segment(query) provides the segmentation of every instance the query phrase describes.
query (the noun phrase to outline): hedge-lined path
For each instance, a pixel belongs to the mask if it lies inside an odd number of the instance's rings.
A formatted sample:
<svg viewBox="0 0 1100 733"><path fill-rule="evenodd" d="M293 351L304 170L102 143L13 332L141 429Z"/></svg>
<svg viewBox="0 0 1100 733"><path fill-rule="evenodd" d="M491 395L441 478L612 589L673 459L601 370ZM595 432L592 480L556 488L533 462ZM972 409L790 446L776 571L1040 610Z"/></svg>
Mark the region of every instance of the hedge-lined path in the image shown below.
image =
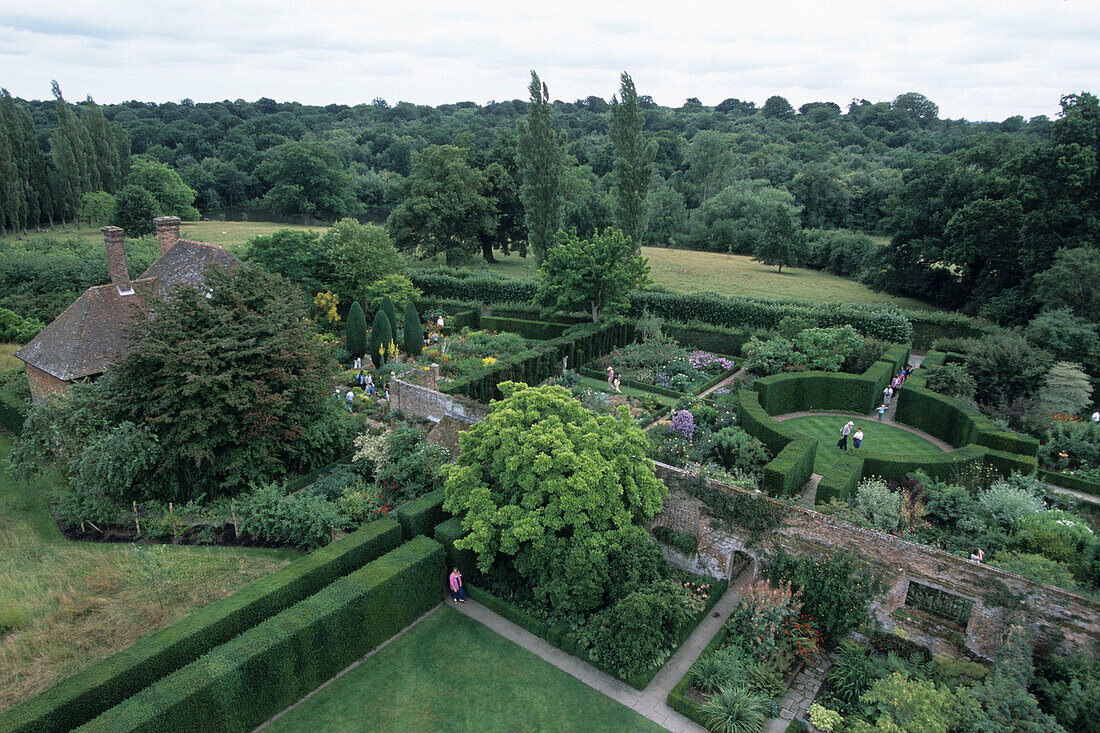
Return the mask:
<svg viewBox="0 0 1100 733"><path fill-rule="evenodd" d="M581 681L674 733L684 732L705 733L705 729L681 714L669 708L666 702L669 692L684 675L735 608L740 599L739 587L732 581L730 586L709 614L700 623L679 650L665 664L643 691L638 690L570 654L561 650L472 600L457 606L459 611L474 619Z"/></svg>
<svg viewBox="0 0 1100 733"><path fill-rule="evenodd" d="M704 398L719 389L719 388L726 387L730 384L737 378L743 375L745 372L743 366L724 380L708 389L698 395L699 398Z"/></svg>
<svg viewBox="0 0 1100 733"><path fill-rule="evenodd" d="M873 412L869 415L863 414L823 411L800 411L773 416L774 419L780 422L795 418L811 416L825 416L846 417L865 421L878 422L877 412ZM954 446L929 434L907 425L888 419L884 415L883 423L887 423L920 437L946 452L955 450ZM892 410L896 405L896 401L891 408Z"/></svg>
<svg viewBox="0 0 1100 733"><path fill-rule="evenodd" d="M1054 485L1047 483L1042 483L1042 485L1047 491L1065 496L1080 501L1096 505L1100 505L1100 497L1091 495L1071 489Z"/></svg>

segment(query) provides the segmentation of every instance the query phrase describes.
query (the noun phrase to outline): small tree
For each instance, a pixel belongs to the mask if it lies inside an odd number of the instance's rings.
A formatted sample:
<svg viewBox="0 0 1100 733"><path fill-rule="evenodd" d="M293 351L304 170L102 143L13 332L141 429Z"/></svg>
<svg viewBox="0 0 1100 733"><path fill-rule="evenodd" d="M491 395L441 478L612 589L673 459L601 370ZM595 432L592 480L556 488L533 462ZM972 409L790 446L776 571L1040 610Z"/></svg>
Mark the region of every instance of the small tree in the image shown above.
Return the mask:
<svg viewBox="0 0 1100 733"><path fill-rule="evenodd" d="M376 367L380 367L384 360L384 351L393 338L390 319L383 310L379 310L374 318L370 335L369 345L371 358Z"/></svg>
<svg viewBox="0 0 1100 733"><path fill-rule="evenodd" d="M769 216L764 237L756 245L752 259L767 265L777 265L781 274L784 265L791 267L801 264L805 258L805 240L798 226L786 210L777 206Z"/></svg>
<svg viewBox="0 0 1100 733"><path fill-rule="evenodd" d="M387 294L383 298L378 309L386 314L390 321L391 331L391 339L396 339L398 333L399 323L393 302Z"/></svg>
<svg viewBox="0 0 1100 733"><path fill-rule="evenodd" d="M1061 361L1054 364L1045 376L1043 385L1040 387L1038 409L1043 416L1055 414L1078 415L1091 404L1092 386L1088 376L1079 364Z"/></svg>
<svg viewBox="0 0 1100 733"><path fill-rule="evenodd" d="M564 311L587 310L591 315L593 322L598 322L604 312L612 313L625 309L629 304L627 296L631 290L648 282L649 264L637 251L631 239L618 230L607 229L601 234L597 233L590 239L579 239L575 234L560 232L538 271L539 288L533 303L549 309Z"/></svg>
<svg viewBox="0 0 1100 733"><path fill-rule="evenodd" d="M365 355L368 345L366 331L365 313L358 301L354 301L348 313L346 329L346 348L354 356L358 357Z"/></svg>
<svg viewBox="0 0 1100 733"><path fill-rule="evenodd" d="M414 303L410 300L405 307L404 334L404 348L407 354L411 357L415 357L421 355L423 343L422 334L423 330L421 320Z"/></svg>
<svg viewBox="0 0 1100 733"><path fill-rule="evenodd" d="M127 236L137 237L155 232L155 226L152 219L157 215L157 203L151 194L145 189L135 185L129 185L122 188L116 195L112 220L114 225L122 228Z"/></svg>

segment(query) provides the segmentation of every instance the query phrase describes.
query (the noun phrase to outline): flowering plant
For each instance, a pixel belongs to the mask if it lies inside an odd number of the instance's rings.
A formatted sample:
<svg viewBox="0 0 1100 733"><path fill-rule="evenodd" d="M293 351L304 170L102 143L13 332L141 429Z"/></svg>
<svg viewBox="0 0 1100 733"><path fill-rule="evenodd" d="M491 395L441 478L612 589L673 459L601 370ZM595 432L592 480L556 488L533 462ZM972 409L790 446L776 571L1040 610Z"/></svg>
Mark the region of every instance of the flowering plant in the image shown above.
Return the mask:
<svg viewBox="0 0 1100 733"><path fill-rule="evenodd" d="M690 411L686 410L679 410L673 417L669 427L670 430L681 435L689 440L693 439L695 431L695 426L694 417Z"/></svg>

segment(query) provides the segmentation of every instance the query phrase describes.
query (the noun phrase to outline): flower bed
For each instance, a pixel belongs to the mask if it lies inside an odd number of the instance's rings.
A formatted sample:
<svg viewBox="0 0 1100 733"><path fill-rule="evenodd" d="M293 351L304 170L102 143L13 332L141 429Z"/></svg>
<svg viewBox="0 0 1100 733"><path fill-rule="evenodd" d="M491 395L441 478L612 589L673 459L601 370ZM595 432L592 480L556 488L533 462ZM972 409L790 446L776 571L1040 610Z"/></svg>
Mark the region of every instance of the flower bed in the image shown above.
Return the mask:
<svg viewBox="0 0 1100 733"><path fill-rule="evenodd" d="M689 351L670 338L655 335L644 341L633 343L615 350L609 356L609 366L625 380L659 387L674 393L689 394L697 392L716 379L720 381L734 371L735 363L733 359L700 350Z"/></svg>

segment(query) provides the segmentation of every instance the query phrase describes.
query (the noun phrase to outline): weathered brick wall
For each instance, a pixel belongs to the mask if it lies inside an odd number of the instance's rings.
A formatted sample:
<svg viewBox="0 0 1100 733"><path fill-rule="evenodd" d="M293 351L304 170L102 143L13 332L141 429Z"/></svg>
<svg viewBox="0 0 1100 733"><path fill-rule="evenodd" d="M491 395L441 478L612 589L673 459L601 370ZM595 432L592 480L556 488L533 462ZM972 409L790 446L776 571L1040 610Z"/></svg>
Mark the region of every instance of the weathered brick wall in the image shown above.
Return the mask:
<svg viewBox="0 0 1100 733"><path fill-rule="evenodd" d="M967 652L989 659L1000 644L1008 615L1021 610L1038 621L1040 643L1052 650L1093 651L1100 636L1100 603L1049 585L1043 585L1004 571L883 533L859 527L801 507L774 502L784 513L782 527L747 547L748 533L713 528L702 503L683 491L687 483L698 480L683 470L657 463L657 474L673 492L653 523L695 535L700 543L696 569L726 577L738 551L751 556L757 568L777 544L790 553L823 557L838 549L851 549L876 568L886 584L886 592L872 604L873 611L888 630L896 630L936 651ZM913 609L903 608L910 580L971 600L974 605L966 629ZM712 486L733 492L742 490L711 481Z"/></svg>
<svg viewBox="0 0 1100 733"><path fill-rule="evenodd" d="M427 387L417 385L392 377L390 381L390 408L401 410L405 415L427 418L437 422L447 415L471 424L485 418L486 410L472 403L459 400Z"/></svg>
<svg viewBox="0 0 1100 733"><path fill-rule="evenodd" d="M33 402L37 402L49 396L57 394L67 394L70 384L30 364L26 364L25 367Z"/></svg>

